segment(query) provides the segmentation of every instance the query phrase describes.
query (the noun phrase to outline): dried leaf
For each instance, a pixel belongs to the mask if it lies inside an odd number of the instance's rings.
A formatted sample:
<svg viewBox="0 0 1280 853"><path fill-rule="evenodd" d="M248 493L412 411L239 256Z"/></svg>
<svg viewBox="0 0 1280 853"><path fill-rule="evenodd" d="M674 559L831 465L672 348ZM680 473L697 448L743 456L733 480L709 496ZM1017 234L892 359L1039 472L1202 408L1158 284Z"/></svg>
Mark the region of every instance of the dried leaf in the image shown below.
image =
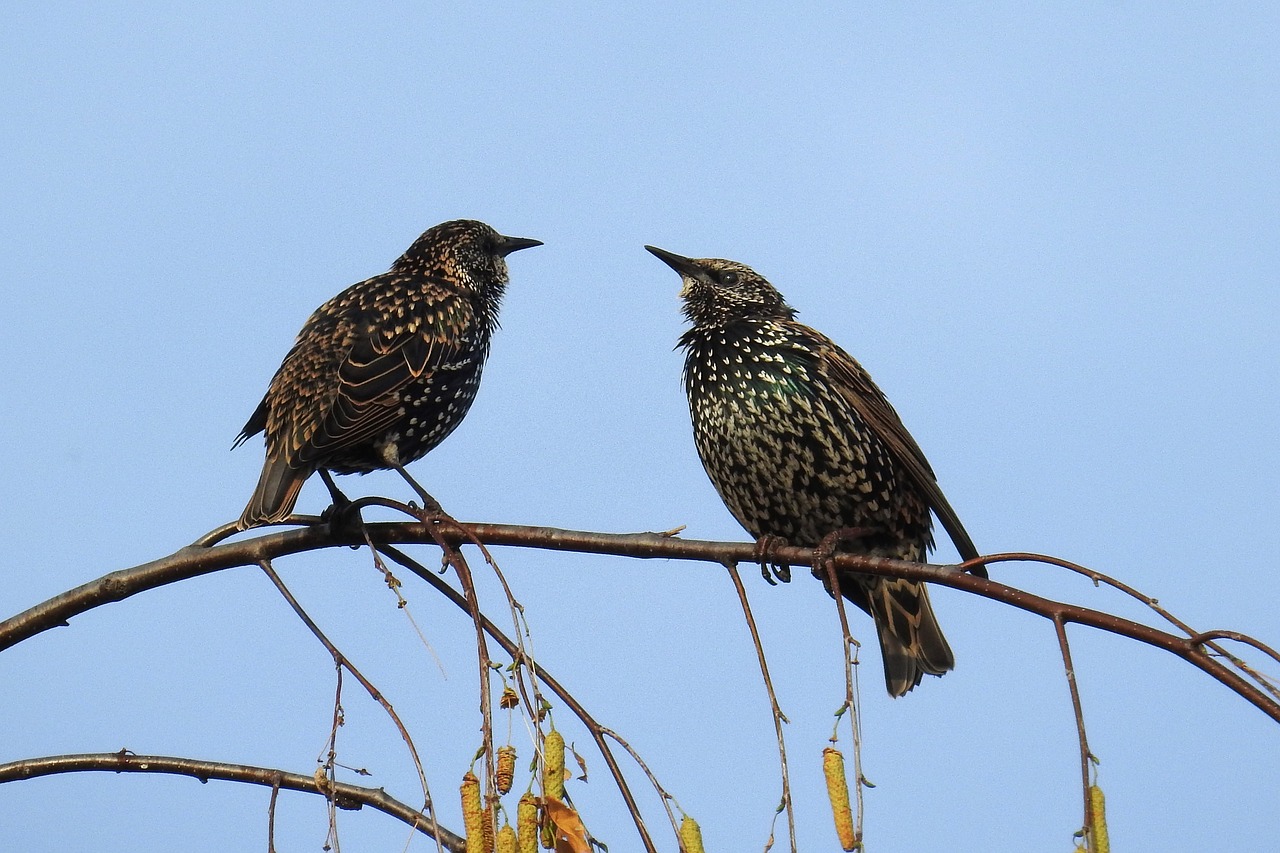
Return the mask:
<svg viewBox="0 0 1280 853"><path fill-rule="evenodd" d="M550 822L555 826L556 848L557 853L591 853L587 832L577 812L567 805L557 800L544 800L544 805Z"/></svg>
<svg viewBox="0 0 1280 853"><path fill-rule="evenodd" d="M588 781L588 769L585 760L576 750L576 748L571 748L572 754L581 771L581 775L577 778L584 782Z"/></svg>

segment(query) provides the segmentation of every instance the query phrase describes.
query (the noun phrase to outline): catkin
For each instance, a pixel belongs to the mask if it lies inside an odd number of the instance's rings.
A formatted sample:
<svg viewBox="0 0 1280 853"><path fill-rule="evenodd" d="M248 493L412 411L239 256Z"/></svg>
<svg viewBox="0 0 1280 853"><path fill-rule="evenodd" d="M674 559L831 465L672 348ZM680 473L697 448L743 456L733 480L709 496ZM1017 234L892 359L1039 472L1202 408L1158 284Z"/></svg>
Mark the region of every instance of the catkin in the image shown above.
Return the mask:
<svg viewBox="0 0 1280 853"><path fill-rule="evenodd" d="M1088 853L1109 853L1109 839L1105 816L1105 809L1104 796L1101 788L1095 784L1088 787L1090 823L1088 837L1090 844Z"/></svg>
<svg viewBox="0 0 1280 853"><path fill-rule="evenodd" d="M516 831L507 823L497 832L496 853L518 853L518 841Z"/></svg>
<svg viewBox="0 0 1280 853"><path fill-rule="evenodd" d="M855 842L853 820L842 752L832 747L828 747L823 750L823 771L834 818L835 825L842 851L855 851Z"/></svg>
<svg viewBox="0 0 1280 853"><path fill-rule="evenodd" d="M679 838L683 853L705 853L700 828L696 821L686 814L682 819L679 829Z"/></svg>
<svg viewBox="0 0 1280 853"><path fill-rule="evenodd" d="M480 782L474 773L469 770L464 776L460 789L466 844L465 849L466 853L486 853L484 827L486 815L482 806Z"/></svg>
<svg viewBox="0 0 1280 853"><path fill-rule="evenodd" d="M492 805L485 805L483 813L483 837L485 853L493 853L495 846L496 822L496 817L494 809Z"/></svg>
<svg viewBox="0 0 1280 853"><path fill-rule="evenodd" d="M553 729L545 737L543 747L543 792L546 797L557 799L564 799L565 750L565 742L563 736L557 731Z"/></svg>
<svg viewBox="0 0 1280 853"><path fill-rule="evenodd" d="M520 798L517 808L517 827L518 849L519 853L536 853L538 841L538 812L537 798L531 793L526 793Z"/></svg>
<svg viewBox="0 0 1280 853"><path fill-rule="evenodd" d="M496 783L498 792L503 795L507 794L512 787L517 756L516 748L510 744L499 748L497 752L496 775Z"/></svg>

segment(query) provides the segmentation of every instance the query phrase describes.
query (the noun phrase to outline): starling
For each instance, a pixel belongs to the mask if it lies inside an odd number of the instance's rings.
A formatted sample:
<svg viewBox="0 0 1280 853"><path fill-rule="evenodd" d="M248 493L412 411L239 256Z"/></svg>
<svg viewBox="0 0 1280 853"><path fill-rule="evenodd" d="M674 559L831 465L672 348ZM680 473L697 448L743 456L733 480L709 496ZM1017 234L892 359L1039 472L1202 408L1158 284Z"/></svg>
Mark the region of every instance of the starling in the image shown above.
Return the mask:
<svg viewBox="0 0 1280 853"><path fill-rule="evenodd" d="M937 514L964 560L979 554L941 492L931 468L894 409L860 364L823 334L795 320L796 313L766 279L743 264L723 259L691 259L649 246L648 250L682 276L683 312L693 326L679 339L686 356L683 375L696 443L705 470L731 513L755 538L779 537L799 547L817 547L833 532L857 527L868 532L843 548L845 552L920 562L933 544L931 511ZM888 693L900 697L920 683L923 674L941 675L954 667L954 656L936 621L925 586L918 582L852 573L839 579L842 595L872 616L879 634Z"/></svg>
<svg viewBox="0 0 1280 853"><path fill-rule="evenodd" d="M314 471L344 474L394 468L407 478L404 466L428 453L458 426L475 398L508 277L505 255L541 244L538 240L503 236L482 222L456 219L425 231L387 272L353 285L324 304L309 317L234 446L265 430L266 458L260 480L239 521L240 530L288 518L303 484Z"/></svg>

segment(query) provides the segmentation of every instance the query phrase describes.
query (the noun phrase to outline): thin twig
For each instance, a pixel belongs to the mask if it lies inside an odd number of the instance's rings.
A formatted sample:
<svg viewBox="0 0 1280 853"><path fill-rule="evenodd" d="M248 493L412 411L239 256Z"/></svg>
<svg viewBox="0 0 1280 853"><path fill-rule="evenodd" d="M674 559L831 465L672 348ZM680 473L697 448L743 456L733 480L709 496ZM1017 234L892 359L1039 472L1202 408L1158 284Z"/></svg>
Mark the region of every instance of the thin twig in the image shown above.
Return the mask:
<svg viewBox="0 0 1280 853"><path fill-rule="evenodd" d="M481 716L482 750L484 755L486 819L494 822L500 796L497 791L495 745L493 735L491 680L494 665L490 656L474 581L469 565L453 539L445 536L441 530L448 525L469 536L463 527L440 509L437 502L435 514L405 506L405 511L416 515L442 550L445 562L454 568L462 588L467 611L472 619L475 634L479 676L479 705ZM401 469L401 473L417 488L425 500L430 497ZM496 833L496 824L489 828Z"/></svg>
<svg viewBox="0 0 1280 853"><path fill-rule="evenodd" d="M835 602L841 631L845 686L845 697L843 707L849 711L854 765L855 809L854 839L855 849L861 846L864 835L864 777L861 758L861 710L855 686L854 651L859 645L850 630L838 572L835 564L833 547L846 533L838 531L825 539L814 553L814 570L816 575L819 571L825 572L829 590Z"/></svg>
<svg viewBox="0 0 1280 853"><path fill-rule="evenodd" d="M774 725L780 764L782 790L780 803L786 813L791 853L797 853L797 843L794 812L789 776L789 770L783 726L788 721L781 709L772 683L763 646L744 586L735 565L725 564L736 591L752 640L770 704L771 714ZM768 850L772 843L771 839L764 849Z"/></svg>
<svg viewBox="0 0 1280 853"><path fill-rule="evenodd" d="M610 728L600 727L600 734L614 741L625 750L647 778L663 805L673 832L678 835L679 827L671 807L673 805L683 814L687 814L674 795L665 789L638 752L623 738Z"/></svg>
<svg viewBox="0 0 1280 853"><path fill-rule="evenodd" d="M628 784L603 734L605 730L570 693L544 668L538 668L537 678L574 713L588 730L601 753L636 827L646 853L656 853L656 849ZM456 606L467 612L467 603L464 597L437 575L395 548L384 545L383 551L396 562L405 567L432 586ZM518 644L511 640L488 618L480 613L480 619L485 631L516 661L523 665L532 665L522 655Z"/></svg>
<svg viewBox="0 0 1280 853"><path fill-rule="evenodd" d="M343 662L340 655L334 654L336 682L331 728L322 757L321 767L317 772L317 782L324 780L327 789L336 779L337 734L344 723L344 714L342 706L343 672ZM328 795L327 800L328 832L325 849L340 853L340 844L337 821L337 808L333 795ZM282 589L282 584L270 568L269 562L264 561L263 566Z"/></svg>
<svg viewBox="0 0 1280 853"><path fill-rule="evenodd" d="M1056 617L1053 621L1063 661L1074 713L1078 736L1084 810L1084 826L1086 830L1094 825L1092 814L1092 806L1089 794L1090 781L1089 776L1090 762L1095 760L1089 748L1076 676L1064 623Z"/></svg>
<svg viewBox="0 0 1280 853"><path fill-rule="evenodd" d="M423 813L432 826L436 826L435 811L424 768L417 749L409 732L392 705L382 694L329 639L300 605L271 565L270 561L263 559L259 565L297 615L331 655L339 671L338 680L339 698L341 689L341 670L345 669L353 675L374 701L378 703L389 716L407 747L419 779L424 799ZM336 736L338 707L335 703L335 717L334 730Z"/></svg>
<svg viewBox="0 0 1280 853"><path fill-rule="evenodd" d="M273 779L272 787L268 810L268 853L277 853L274 842L275 836L275 826L276 808L280 787L280 781L279 776Z"/></svg>
<svg viewBox="0 0 1280 853"><path fill-rule="evenodd" d="M456 834L433 824L418 810L390 796L382 788L368 788L340 782L327 782L322 786L313 775L292 773L266 767L165 756L141 755L123 750L113 753L97 753L36 757L0 764L0 784L61 773L94 771L168 774L189 776L204 782L214 779L259 785L333 797L333 801L342 809L357 810L366 805L397 819L426 835L436 837L444 848L454 853L465 853L465 840Z"/></svg>
<svg viewBox="0 0 1280 853"><path fill-rule="evenodd" d="M978 566L1017 561L1033 562L1057 566L1089 578L1096 585L1100 583L1111 587L1140 602L1193 639L1204 638L1203 644L1226 659L1239 670L1247 675L1274 698L1280 701L1280 688L1273 680L1258 672L1246 662L1210 640L1218 636L1239 640L1280 661L1280 653L1251 637L1233 632L1213 632L1199 634L1187 624L1162 606L1156 598L1150 596L1111 576L1063 559L1027 553L1007 553L972 559L959 565L963 568L970 569Z"/></svg>

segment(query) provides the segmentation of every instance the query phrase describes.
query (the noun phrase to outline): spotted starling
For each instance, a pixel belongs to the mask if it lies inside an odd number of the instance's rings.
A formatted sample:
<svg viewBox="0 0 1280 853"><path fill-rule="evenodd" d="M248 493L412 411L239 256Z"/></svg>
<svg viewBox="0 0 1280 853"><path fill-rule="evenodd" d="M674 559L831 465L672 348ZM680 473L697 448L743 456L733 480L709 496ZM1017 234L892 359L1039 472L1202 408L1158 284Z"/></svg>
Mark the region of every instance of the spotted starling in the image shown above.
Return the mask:
<svg viewBox="0 0 1280 853"><path fill-rule="evenodd" d="M313 472L366 473L378 469L396 469L407 477L403 467L427 454L458 426L475 398L508 277L505 255L541 244L538 240L503 236L482 222L458 219L438 225L424 232L387 272L353 285L324 304L308 319L234 446L265 430L266 460L258 485L239 521L240 529L283 520L291 513L302 485Z"/></svg>
<svg viewBox="0 0 1280 853"><path fill-rule="evenodd" d="M697 448L705 470L731 513L755 538L778 537L800 547L818 547L829 534L854 527L867 532L842 551L921 562L933 544L931 510L937 515L965 560L979 554L940 490L929 464L886 398L859 363L823 334L794 320L796 313L766 279L743 264L723 259L691 259L647 245L647 249L682 276L683 312L693 326L679 339L686 356L683 375ZM920 683L923 674L941 675L954 667L954 656L936 621L925 586L918 582L852 573L839 579L842 594L873 617L880 640L888 693L900 697Z"/></svg>

